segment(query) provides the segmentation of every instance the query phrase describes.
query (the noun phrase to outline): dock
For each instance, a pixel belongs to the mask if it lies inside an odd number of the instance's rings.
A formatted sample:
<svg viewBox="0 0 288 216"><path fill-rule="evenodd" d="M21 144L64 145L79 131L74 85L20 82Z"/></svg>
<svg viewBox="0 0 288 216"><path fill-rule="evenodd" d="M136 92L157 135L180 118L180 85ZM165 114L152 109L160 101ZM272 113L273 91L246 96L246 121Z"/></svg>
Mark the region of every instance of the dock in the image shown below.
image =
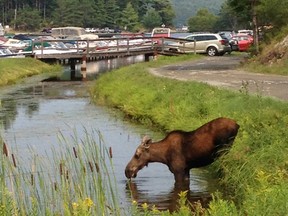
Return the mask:
<svg viewBox="0 0 288 216"><path fill-rule="evenodd" d="M36 46L34 40L32 43L32 51L26 54L47 63L52 63L69 64L71 71L71 77L75 71L76 64L84 64L88 61L94 61L106 59L117 58L140 55L145 55L145 61L148 61L158 55L174 55L185 54L181 53L169 52L168 49L171 45L169 44L181 41L184 39L174 38L133 37L135 38L128 37L120 38L104 38L92 40L73 40L75 41L67 40L42 40L37 42L38 46ZM51 43L57 43L60 42L67 44L71 43L70 49L52 48L48 48L44 46L44 44ZM85 74L84 68L82 73ZM86 67L84 66L81 69Z"/></svg>

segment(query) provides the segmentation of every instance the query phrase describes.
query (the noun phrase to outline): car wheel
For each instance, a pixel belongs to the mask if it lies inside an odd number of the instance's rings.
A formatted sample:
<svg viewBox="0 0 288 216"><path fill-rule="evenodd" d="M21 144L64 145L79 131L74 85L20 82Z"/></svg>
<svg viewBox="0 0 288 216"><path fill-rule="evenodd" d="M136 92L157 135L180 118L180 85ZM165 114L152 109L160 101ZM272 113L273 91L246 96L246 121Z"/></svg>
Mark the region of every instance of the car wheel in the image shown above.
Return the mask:
<svg viewBox="0 0 288 216"><path fill-rule="evenodd" d="M211 56L216 56L218 52L216 48L214 47L208 47L207 52L208 55Z"/></svg>

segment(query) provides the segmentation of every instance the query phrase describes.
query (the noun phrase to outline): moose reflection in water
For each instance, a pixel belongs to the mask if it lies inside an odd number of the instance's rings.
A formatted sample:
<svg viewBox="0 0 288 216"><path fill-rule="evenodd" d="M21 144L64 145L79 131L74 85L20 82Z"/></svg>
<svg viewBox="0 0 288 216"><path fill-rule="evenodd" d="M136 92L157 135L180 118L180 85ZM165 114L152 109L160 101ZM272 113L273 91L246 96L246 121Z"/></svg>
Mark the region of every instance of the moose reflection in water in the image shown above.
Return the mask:
<svg viewBox="0 0 288 216"><path fill-rule="evenodd" d="M188 132L177 130L171 132L162 140L154 143L150 138L144 137L141 144L138 147L134 155L126 167L125 172L126 177L130 179L136 177L138 171L152 162L159 162L167 165L169 169L174 175L176 186L183 185L189 188L190 170L192 168L196 168L205 166L210 164L225 151L224 150L231 146L238 132L239 126L234 120L222 117L213 120L193 131Z"/></svg>
<svg viewBox="0 0 288 216"><path fill-rule="evenodd" d="M138 185L137 182L133 181L127 181L126 186L126 192L129 197L134 201L132 202L136 201L138 206L142 206L145 203L151 206L155 205L155 207L159 210L168 210L171 212L173 212L179 209L179 200L180 196L179 195L182 190L183 192L183 188L175 187L165 193L158 194L156 195L152 195L141 189L141 185ZM199 193L191 191L188 187L185 194L184 193L185 198L190 203L192 208L199 203L200 203L203 208L207 208L208 207L208 203L212 200L212 197L209 192L203 193L204 192Z"/></svg>

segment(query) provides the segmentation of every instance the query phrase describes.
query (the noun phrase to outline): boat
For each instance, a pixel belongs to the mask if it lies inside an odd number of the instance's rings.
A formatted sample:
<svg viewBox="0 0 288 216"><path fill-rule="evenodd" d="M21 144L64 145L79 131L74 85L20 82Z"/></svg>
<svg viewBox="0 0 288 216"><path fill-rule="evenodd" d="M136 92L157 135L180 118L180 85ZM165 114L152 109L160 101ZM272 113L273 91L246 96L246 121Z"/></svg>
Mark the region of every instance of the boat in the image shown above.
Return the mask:
<svg viewBox="0 0 288 216"><path fill-rule="evenodd" d="M57 42L52 41L48 42L40 41L35 41L37 42L33 42L32 45L31 45L19 52L19 53L26 54L35 55L37 58L37 55L60 54L66 53L73 53L80 52L76 50L78 49L68 47L67 45L62 42L57 41Z"/></svg>
<svg viewBox="0 0 288 216"><path fill-rule="evenodd" d="M152 30L151 37L154 43L159 44L161 44L162 43L161 38L163 38L170 37L171 35L171 29L169 28L161 27L157 27Z"/></svg>
<svg viewBox="0 0 288 216"><path fill-rule="evenodd" d="M16 39L9 38L7 41L1 44L1 47L9 48L10 50L14 52L19 52L17 51L22 50L29 46L29 43L31 42L25 41L24 41Z"/></svg>
<svg viewBox="0 0 288 216"><path fill-rule="evenodd" d="M155 28L152 30L151 37L156 38L170 37L171 35L171 29L169 28L157 27L159 28Z"/></svg>
<svg viewBox="0 0 288 216"><path fill-rule="evenodd" d="M76 40L94 40L99 38L98 35L94 34L87 34L87 33L84 28L78 27L60 27L56 28L52 28L51 31L51 36L55 38L55 39L59 39Z"/></svg>
<svg viewBox="0 0 288 216"><path fill-rule="evenodd" d="M25 56L25 55L20 53L16 53L10 50L9 48L5 47L0 47L0 58L24 58Z"/></svg>

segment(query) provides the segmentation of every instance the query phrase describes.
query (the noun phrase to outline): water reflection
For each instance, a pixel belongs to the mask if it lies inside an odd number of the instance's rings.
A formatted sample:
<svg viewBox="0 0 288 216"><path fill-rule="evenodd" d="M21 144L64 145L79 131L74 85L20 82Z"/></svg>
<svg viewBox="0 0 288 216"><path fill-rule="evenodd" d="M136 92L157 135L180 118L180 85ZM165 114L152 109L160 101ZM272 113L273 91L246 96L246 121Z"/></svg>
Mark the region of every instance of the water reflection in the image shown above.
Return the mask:
<svg viewBox="0 0 288 216"><path fill-rule="evenodd" d="M179 193L182 191L187 191L186 198L192 205L197 202L201 203L203 207L207 207L208 204L211 199L211 192L217 189L213 187L217 184L216 180L209 179L208 171L204 169L195 169L191 170L191 178L189 183L185 185L174 185L174 177L169 171L166 167L159 165L158 168L154 167L147 173L138 178L126 181L126 193L131 202L136 201L139 206L146 203L150 206L154 205L160 210L166 210L173 211L177 210L179 199Z"/></svg>
<svg viewBox="0 0 288 216"><path fill-rule="evenodd" d="M156 195L152 195L148 193L145 191L141 190L137 183L132 181L128 181L126 185L126 190L127 196L131 196L132 200L137 202L137 204L140 208L144 203L146 203L150 206L156 205L155 206L156 208L160 210L168 210L171 212L176 211L179 207L179 202L180 196L178 195L182 192L187 191L186 195L185 193L185 198L193 205L199 201L204 208L208 206L209 201L211 201L211 195L208 193L200 193L194 192L190 190L189 186L185 187L177 187L175 186L173 187L165 193L163 193Z"/></svg>
<svg viewBox="0 0 288 216"><path fill-rule="evenodd" d="M145 59L143 55L140 55L136 56L132 56L125 58L119 58L107 59L95 62L91 61L86 63L86 80L94 80L100 73L110 71L114 69L116 69L126 65L129 65L140 62L143 62ZM54 80L56 79L61 81L66 80L72 80L71 75L70 68L67 64L64 68L64 72L60 76L53 79ZM81 64L77 64L75 69L76 69L75 77L73 77L73 80L82 80L83 75L81 71Z"/></svg>

